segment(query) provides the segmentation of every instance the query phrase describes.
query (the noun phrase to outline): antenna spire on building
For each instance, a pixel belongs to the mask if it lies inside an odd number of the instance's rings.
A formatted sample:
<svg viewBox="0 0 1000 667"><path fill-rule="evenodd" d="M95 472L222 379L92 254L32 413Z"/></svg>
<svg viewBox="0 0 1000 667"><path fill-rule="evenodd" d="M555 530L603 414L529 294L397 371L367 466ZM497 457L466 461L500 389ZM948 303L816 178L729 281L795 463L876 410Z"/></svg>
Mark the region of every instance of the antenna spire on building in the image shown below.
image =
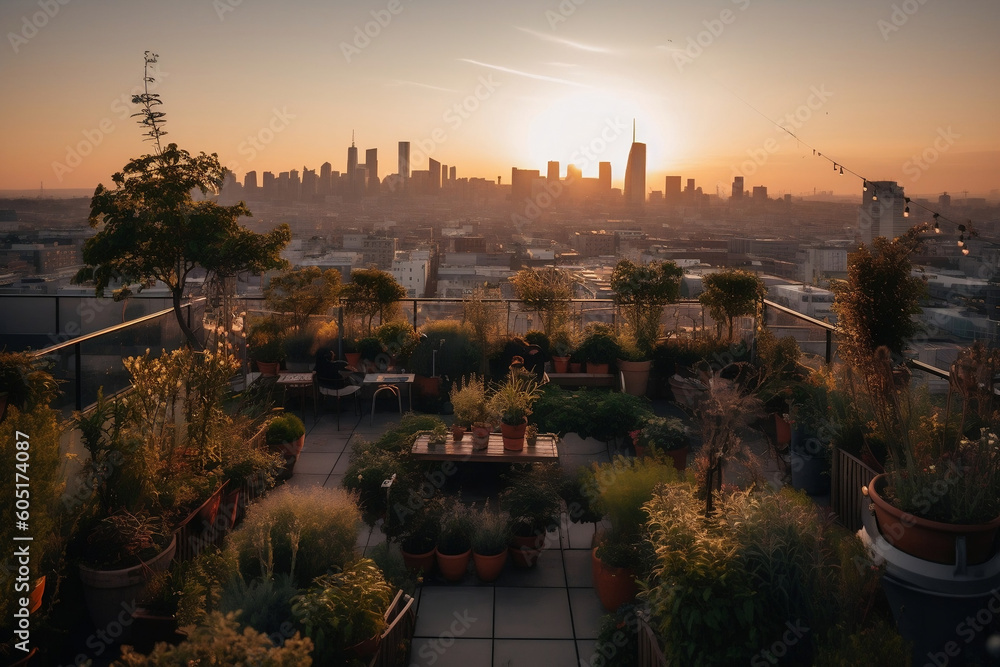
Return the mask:
<svg viewBox="0 0 1000 667"><path fill-rule="evenodd" d="M633 122L633 143L635 143L636 139L636 120L634 117Z"/></svg>
<svg viewBox="0 0 1000 667"><path fill-rule="evenodd" d="M352 130L352 147L355 147L355 132L356 131Z"/></svg>

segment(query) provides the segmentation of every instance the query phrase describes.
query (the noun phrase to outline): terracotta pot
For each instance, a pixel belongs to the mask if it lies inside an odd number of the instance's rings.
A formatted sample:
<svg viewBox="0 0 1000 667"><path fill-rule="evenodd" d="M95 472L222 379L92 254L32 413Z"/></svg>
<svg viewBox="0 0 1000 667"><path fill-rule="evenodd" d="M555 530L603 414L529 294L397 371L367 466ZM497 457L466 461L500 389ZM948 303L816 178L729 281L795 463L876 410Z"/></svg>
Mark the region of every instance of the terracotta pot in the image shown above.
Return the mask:
<svg viewBox="0 0 1000 667"><path fill-rule="evenodd" d="M441 381L441 377L430 377L419 375L415 375L414 382L419 394L423 396L433 398L439 396Z"/></svg>
<svg viewBox="0 0 1000 667"><path fill-rule="evenodd" d="M527 425L527 419L525 418L520 425L512 425L501 422L500 426L503 443L503 448L508 451L519 451L523 450L525 442L525 432Z"/></svg>
<svg viewBox="0 0 1000 667"><path fill-rule="evenodd" d="M508 549L511 559L515 566L523 568L529 568L535 565L541 552L539 545L544 542L544 536L539 535L523 536L515 535L512 539L513 544Z"/></svg>
<svg viewBox="0 0 1000 667"><path fill-rule="evenodd" d="M586 372L590 374L608 374L610 371L610 364L600 364L588 361L586 364Z"/></svg>
<svg viewBox="0 0 1000 667"><path fill-rule="evenodd" d="M578 373L582 372L582 368L583 364L580 362L574 362L570 361L569 364L569 373Z"/></svg>
<svg viewBox="0 0 1000 667"><path fill-rule="evenodd" d="M652 362L651 360L637 361L630 361L618 360L617 363L618 370L622 372L624 379L624 392L636 396L644 396L646 393Z"/></svg>
<svg viewBox="0 0 1000 667"><path fill-rule="evenodd" d="M488 448L490 435L491 431L489 427L476 426L472 427L473 445L473 450L483 450Z"/></svg>
<svg viewBox="0 0 1000 667"><path fill-rule="evenodd" d="M775 414L776 442L780 450L790 446L792 436L791 429L791 424L779 414Z"/></svg>
<svg viewBox="0 0 1000 667"><path fill-rule="evenodd" d="M280 366L280 362L264 362L254 360L260 373L264 376L277 376Z"/></svg>
<svg viewBox="0 0 1000 667"><path fill-rule="evenodd" d="M950 565L955 565L955 543L958 536L966 536L967 564L971 565L984 563L995 554L994 544L997 533L1000 528L1000 517L987 523L970 525L952 524L923 519L903 512L890 504L882 497L887 481L887 476L883 473L876 476L867 487L867 493L873 504L880 534L892 545L902 551L923 560Z"/></svg>
<svg viewBox="0 0 1000 667"><path fill-rule="evenodd" d="M381 639L380 635L377 634L356 644L346 647L346 650L355 657L360 659L367 664L367 660L373 657L378 650Z"/></svg>
<svg viewBox="0 0 1000 667"><path fill-rule="evenodd" d="M597 555L597 547L592 549L592 575L594 587L603 606L609 611L614 611L624 604L633 602L638 592L638 588L633 571L628 568L611 567L604 564Z"/></svg>
<svg viewBox="0 0 1000 667"><path fill-rule="evenodd" d="M406 568L411 571L418 571L425 576L430 573L434 566L435 562L436 549L432 549L422 554L411 553L401 549L401 552Z"/></svg>
<svg viewBox="0 0 1000 667"><path fill-rule="evenodd" d="M634 448L636 453L636 457L640 459L644 459L647 455L648 448L642 445L634 444Z"/></svg>
<svg viewBox="0 0 1000 667"><path fill-rule="evenodd" d="M447 581L454 582L460 581L465 577L472 554L471 549L461 554L455 555L444 554L437 550L435 550L437 565L442 575Z"/></svg>
<svg viewBox="0 0 1000 667"><path fill-rule="evenodd" d="M37 579L34 587L29 594L29 604L28 608L29 614L37 612L41 608L45 588L46 578L44 575Z"/></svg>
<svg viewBox="0 0 1000 667"><path fill-rule="evenodd" d="M508 558L508 552L505 550L500 553L495 555L485 555L477 553L473 553L473 558L475 565L476 573L480 580L484 582L491 582L496 580L500 576Z"/></svg>
<svg viewBox="0 0 1000 667"><path fill-rule="evenodd" d="M359 371L361 364L362 354L359 352L345 352L344 354L345 360L349 366Z"/></svg>
<svg viewBox="0 0 1000 667"><path fill-rule="evenodd" d="M676 470L682 472L686 470L689 451L690 447L686 446L679 449L666 450L665 454L672 458L673 464Z"/></svg>
<svg viewBox="0 0 1000 667"><path fill-rule="evenodd" d="M553 372L558 373L565 373L569 372L569 357L561 357L553 356L552 359L553 368Z"/></svg>
<svg viewBox="0 0 1000 667"><path fill-rule="evenodd" d="M454 442L461 442L467 429L463 426L453 425L451 428L452 435Z"/></svg>

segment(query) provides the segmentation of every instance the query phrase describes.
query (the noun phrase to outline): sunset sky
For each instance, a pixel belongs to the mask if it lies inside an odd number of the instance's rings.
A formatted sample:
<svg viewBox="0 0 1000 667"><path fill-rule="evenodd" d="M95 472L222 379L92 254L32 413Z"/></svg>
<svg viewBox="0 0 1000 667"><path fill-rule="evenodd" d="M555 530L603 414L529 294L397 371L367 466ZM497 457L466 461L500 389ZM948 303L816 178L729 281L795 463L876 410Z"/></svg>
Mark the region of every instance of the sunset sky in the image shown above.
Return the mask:
<svg viewBox="0 0 1000 667"><path fill-rule="evenodd" d="M831 190L843 195L859 192L860 182L813 155L812 146L872 180L898 180L910 195L968 191L985 196L1000 186L1000 4L993 0L698 1L514 0L490 3L429 0L292 0L280 3L261 0L4 0L0 5L0 77L5 97L0 109L0 189L91 188L149 148L131 114L131 90L141 82L144 49L159 53L159 86L169 140L192 152L214 152L237 173L317 168L326 161L342 172L353 129L359 149L378 148L381 177L396 171L396 142L409 139L415 159L423 152L467 175L510 181L511 167L545 170L547 160L581 164L585 176L597 176L597 161L611 161L616 187L623 179L634 117L648 152L648 187L661 190L666 173L696 178L705 191L728 190L734 175L744 174L747 188L767 184L771 195ZM797 135L799 142L777 127L778 121Z"/></svg>

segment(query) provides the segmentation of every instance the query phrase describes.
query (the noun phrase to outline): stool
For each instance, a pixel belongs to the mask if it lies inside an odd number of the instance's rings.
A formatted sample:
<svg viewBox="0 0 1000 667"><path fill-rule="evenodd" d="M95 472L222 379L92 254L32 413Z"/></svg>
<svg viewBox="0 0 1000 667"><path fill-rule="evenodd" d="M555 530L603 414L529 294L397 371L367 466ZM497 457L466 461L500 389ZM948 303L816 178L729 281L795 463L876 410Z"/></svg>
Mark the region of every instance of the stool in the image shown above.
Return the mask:
<svg viewBox="0 0 1000 667"><path fill-rule="evenodd" d="M403 415L401 399L401 393L397 384L381 384L374 390L370 419L370 426L373 425L375 405L378 394L385 390L388 391L396 396L399 408L400 415Z"/></svg>

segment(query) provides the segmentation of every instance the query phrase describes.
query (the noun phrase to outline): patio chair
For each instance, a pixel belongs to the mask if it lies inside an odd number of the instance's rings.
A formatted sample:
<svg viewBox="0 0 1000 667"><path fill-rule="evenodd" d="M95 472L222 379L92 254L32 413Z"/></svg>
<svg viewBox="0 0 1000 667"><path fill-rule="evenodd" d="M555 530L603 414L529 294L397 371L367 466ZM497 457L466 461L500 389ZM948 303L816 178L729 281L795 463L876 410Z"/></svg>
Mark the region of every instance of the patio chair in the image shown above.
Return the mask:
<svg viewBox="0 0 1000 667"><path fill-rule="evenodd" d="M333 355L332 350L323 349L317 354L316 369L316 378L318 391L321 397L332 396L336 398L337 404L337 429L340 430L341 399L348 396L353 396L357 415L361 414L359 395L361 388L361 383L356 381L349 369L347 362L342 360L336 361L332 360Z"/></svg>

